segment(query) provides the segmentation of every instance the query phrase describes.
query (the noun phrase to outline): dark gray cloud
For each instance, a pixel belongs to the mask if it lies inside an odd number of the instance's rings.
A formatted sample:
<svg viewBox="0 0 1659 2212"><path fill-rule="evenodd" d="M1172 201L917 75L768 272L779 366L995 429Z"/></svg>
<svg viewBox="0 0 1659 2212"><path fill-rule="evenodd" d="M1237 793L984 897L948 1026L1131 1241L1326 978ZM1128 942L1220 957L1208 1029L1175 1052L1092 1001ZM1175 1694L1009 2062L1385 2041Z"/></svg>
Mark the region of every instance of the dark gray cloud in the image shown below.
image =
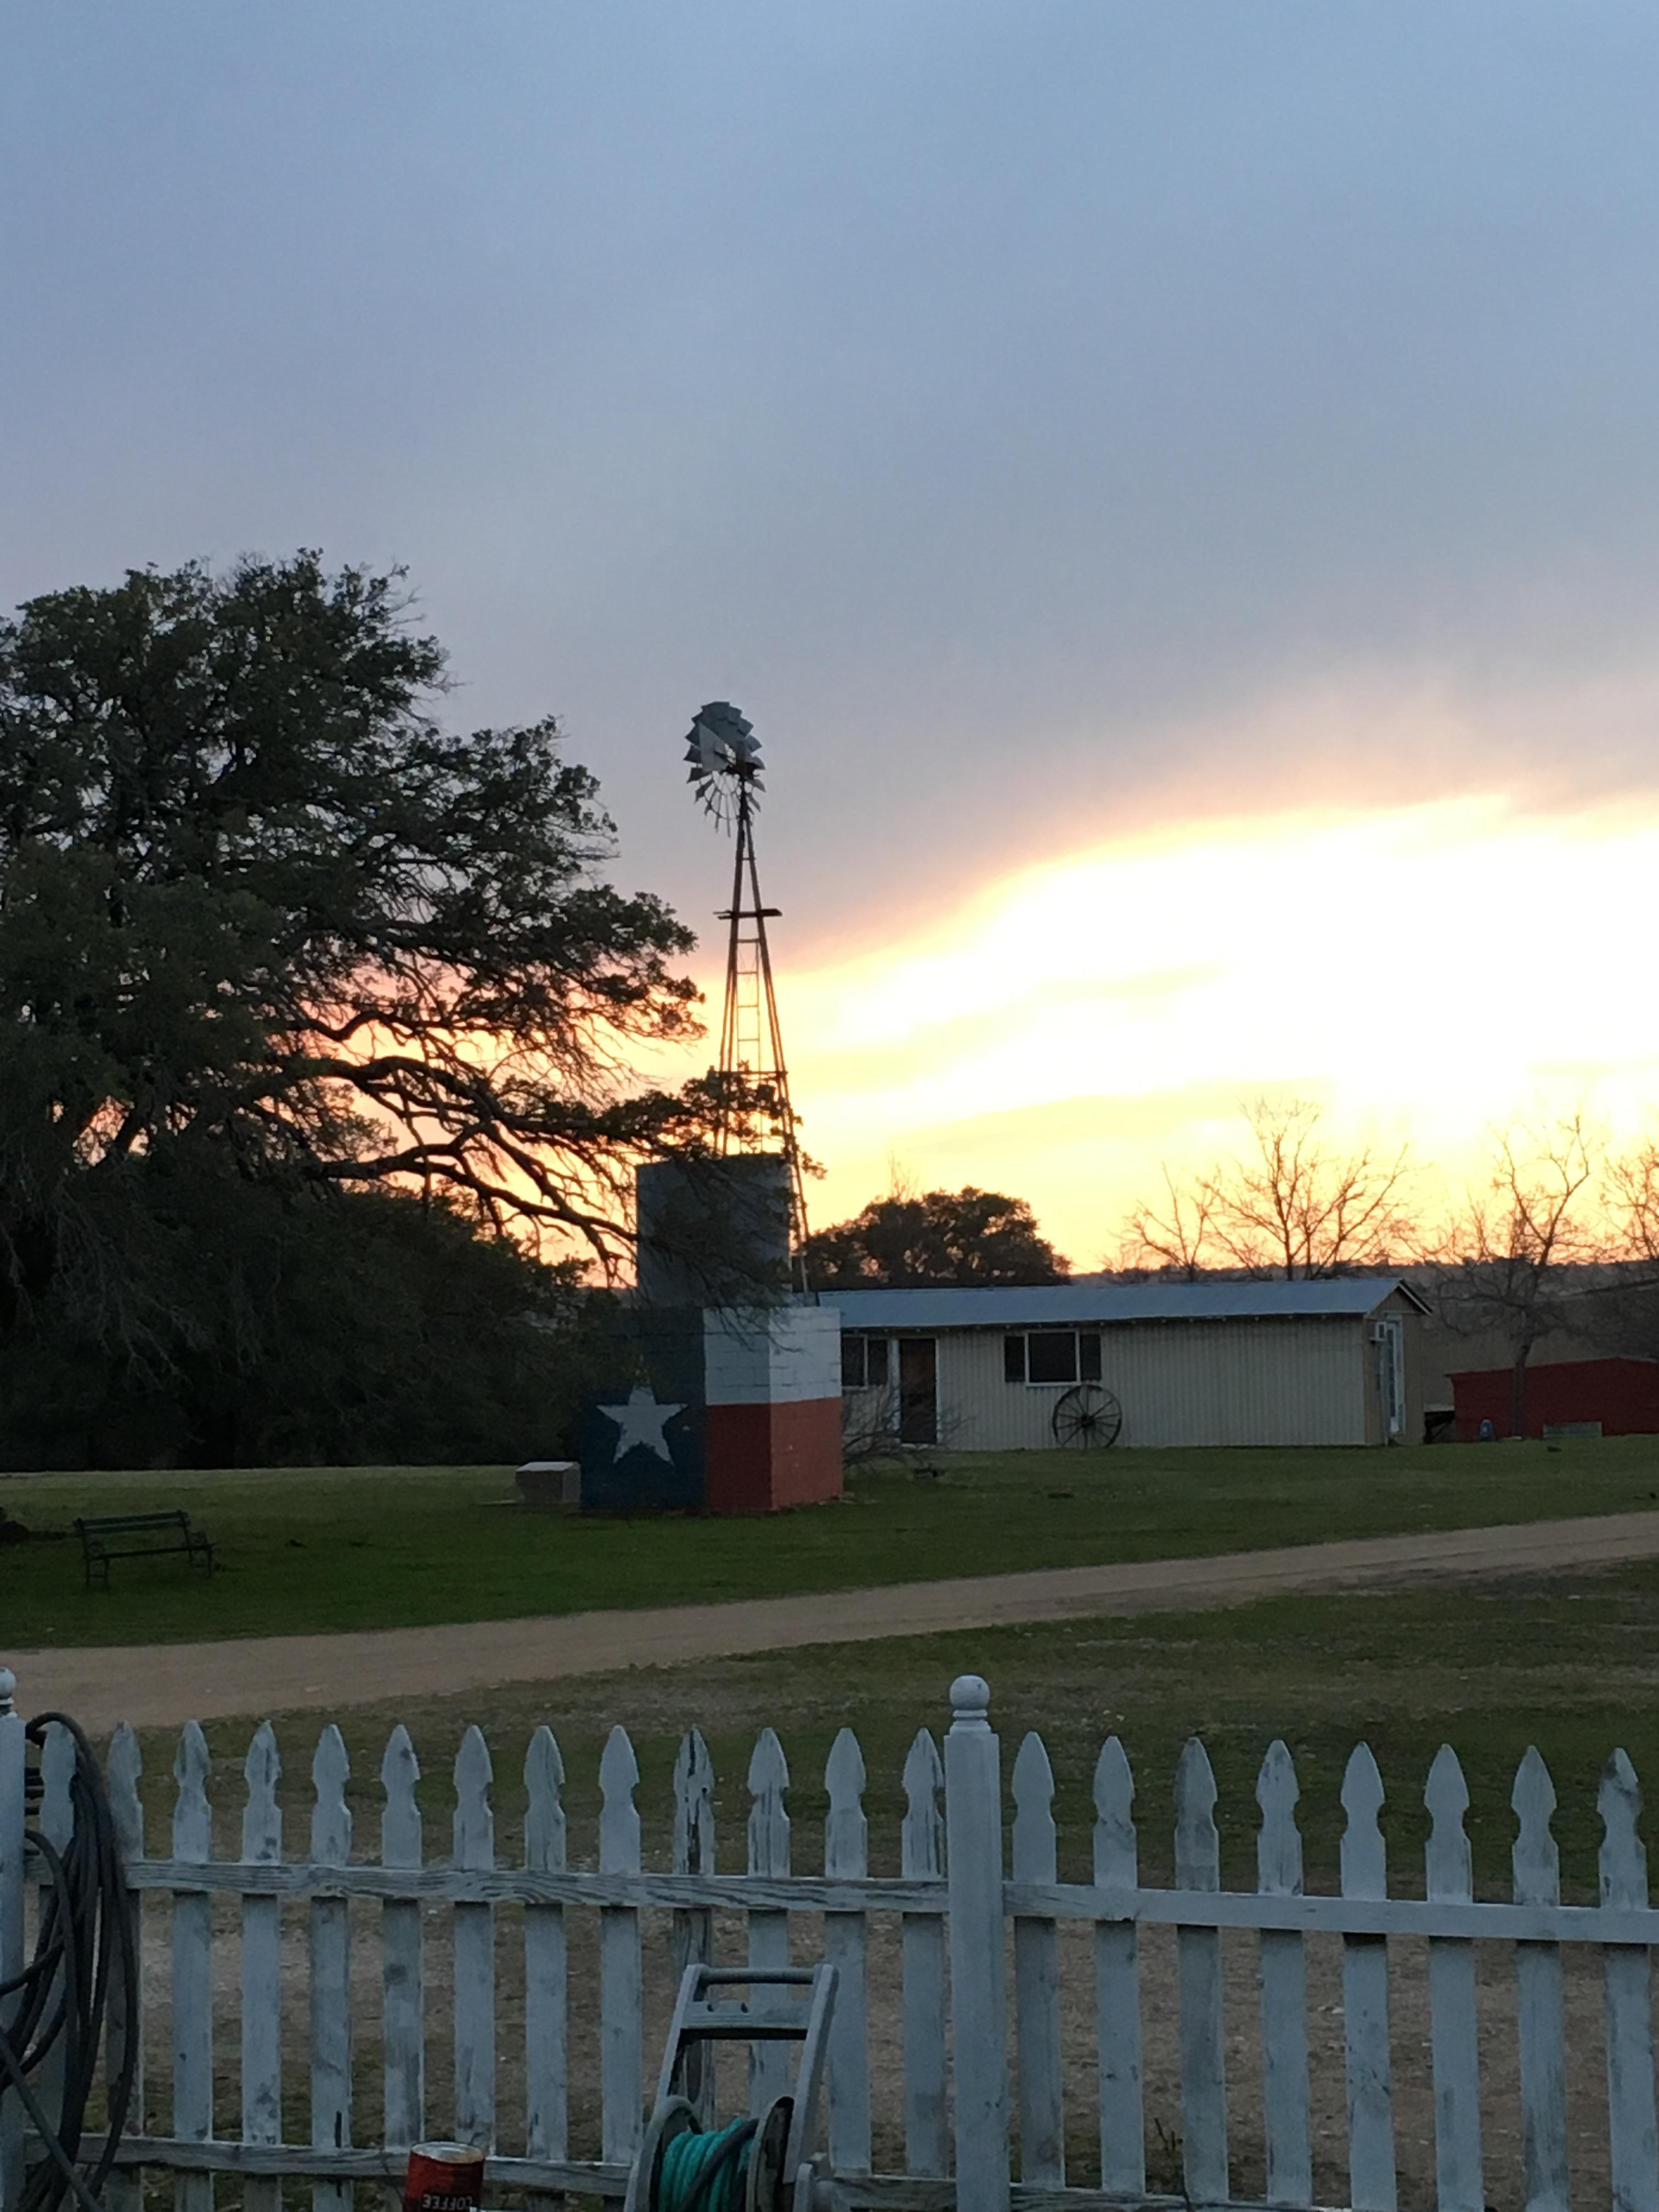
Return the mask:
<svg viewBox="0 0 1659 2212"><path fill-rule="evenodd" d="M1653 781L1659 465L1659 18L1648 5L1198 0L680 3L294 0L264 10L161 0L145 9L20 11L0 99L0 202L6 231L3 593L9 598L142 561L320 543L334 556L407 561L465 684L453 710L479 720L558 710L610 788L627 837L624 871L697 909L714 903L716 862L679 793L675 743L699 699L736 696L778 757L769 855L805 934L954 892L1015 858L1164 807L1377 787L1377 720L1394 729L1390 794L1554 773L1589 793ZM1463 736L1413 747L1399 709L1424 693L1452 704ZM1564 733L1555 702L1622 682L1623 708ZM1263 701L1329 698L1282 735Z"/></svg>

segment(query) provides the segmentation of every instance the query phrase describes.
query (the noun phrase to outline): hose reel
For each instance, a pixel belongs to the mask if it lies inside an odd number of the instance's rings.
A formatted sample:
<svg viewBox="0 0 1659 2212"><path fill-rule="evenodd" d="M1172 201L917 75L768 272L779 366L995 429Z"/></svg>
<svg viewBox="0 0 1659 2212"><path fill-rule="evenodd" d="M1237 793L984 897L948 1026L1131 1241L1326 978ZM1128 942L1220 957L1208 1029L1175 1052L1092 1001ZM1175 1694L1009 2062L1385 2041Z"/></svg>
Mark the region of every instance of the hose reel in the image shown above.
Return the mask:
<svg viewBox="0 0 1659 2212"><path fill-rule="evenodd" d="M623 2212L810 2212L813 2172L811 2146L836 1980L836 1968L822 1966L768 1971L692 1965L684 1972L668 2034L654 2108L629 2179ZM694 2045L718 2041L794 2042L801 2045L791 2092L772 2099L758 2112L716 2129L706 2129L696 2107L679 2089L684 2060ZM748 2002L725 1998L723 1991L746 1990Z"/></svg>

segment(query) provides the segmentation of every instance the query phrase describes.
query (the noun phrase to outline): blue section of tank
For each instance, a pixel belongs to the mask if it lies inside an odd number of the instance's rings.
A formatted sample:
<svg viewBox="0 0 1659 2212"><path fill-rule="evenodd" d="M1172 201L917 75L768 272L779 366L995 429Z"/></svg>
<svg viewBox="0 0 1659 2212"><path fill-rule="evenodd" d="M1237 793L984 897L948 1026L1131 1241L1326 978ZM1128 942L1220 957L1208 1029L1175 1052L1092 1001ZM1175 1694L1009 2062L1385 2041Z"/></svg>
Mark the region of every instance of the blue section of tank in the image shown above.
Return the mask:
<svg viewBox="0 0 1659 2212"><path fill-rule="evenodd" d="M704 1462L705 1395L702 1314L697 1309L684 1308L634 1315L619 1334L613 1372L583 1410L577 1425L577 1453L581 1467L581 1504L586 1510L615 1513L702 1510L705 1500Z"/></svg>

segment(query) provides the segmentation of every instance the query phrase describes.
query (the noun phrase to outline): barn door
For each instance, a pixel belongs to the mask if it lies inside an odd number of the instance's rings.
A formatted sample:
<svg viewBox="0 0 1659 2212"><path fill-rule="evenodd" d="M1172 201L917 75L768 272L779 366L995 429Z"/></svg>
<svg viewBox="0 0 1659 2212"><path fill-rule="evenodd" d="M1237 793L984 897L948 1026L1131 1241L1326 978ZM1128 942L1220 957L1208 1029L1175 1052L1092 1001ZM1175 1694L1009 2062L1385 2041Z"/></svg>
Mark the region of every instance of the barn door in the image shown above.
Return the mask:
<svg viewBox="0 0 1659 2212"><path fill-rule="evenodd" d="M936 1340L905 1337L898 1340L900 1442L930 1446L938 1441L936 1370Z"/></svg>
<svg viewBox="0 0 1659 2212"><path fill-rule="evenodd" d="M1382 1316L1372 1328L1377 1361L1378 1388L1385 1440L1391 1442L1404 1440L1407 1417L1404 1322L1397 1313Z"/></svg>

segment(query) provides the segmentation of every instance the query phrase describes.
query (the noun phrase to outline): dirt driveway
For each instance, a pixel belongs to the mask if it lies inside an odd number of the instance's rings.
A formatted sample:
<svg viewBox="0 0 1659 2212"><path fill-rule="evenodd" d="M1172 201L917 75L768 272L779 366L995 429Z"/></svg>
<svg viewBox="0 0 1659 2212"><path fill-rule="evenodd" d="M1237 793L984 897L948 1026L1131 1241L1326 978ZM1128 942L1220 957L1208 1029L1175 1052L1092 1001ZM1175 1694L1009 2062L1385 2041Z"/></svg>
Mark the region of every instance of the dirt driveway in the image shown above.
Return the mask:
<svg viewBox="0 0 1659 2212"><path fill-rule="evenodd" d="M26 1713L60 1708L100 1733L123 1719L140 1727L367 1703L774 1650L1084 1616L1210 1608L1277 1595L1605 1565L1659 1555L1659 1511L1358 1540L1194 1559L1077 1567L718 1604L554 1616L349 1633L144 1646L61 1648L15 1654L19 1707Z"/></svg>

